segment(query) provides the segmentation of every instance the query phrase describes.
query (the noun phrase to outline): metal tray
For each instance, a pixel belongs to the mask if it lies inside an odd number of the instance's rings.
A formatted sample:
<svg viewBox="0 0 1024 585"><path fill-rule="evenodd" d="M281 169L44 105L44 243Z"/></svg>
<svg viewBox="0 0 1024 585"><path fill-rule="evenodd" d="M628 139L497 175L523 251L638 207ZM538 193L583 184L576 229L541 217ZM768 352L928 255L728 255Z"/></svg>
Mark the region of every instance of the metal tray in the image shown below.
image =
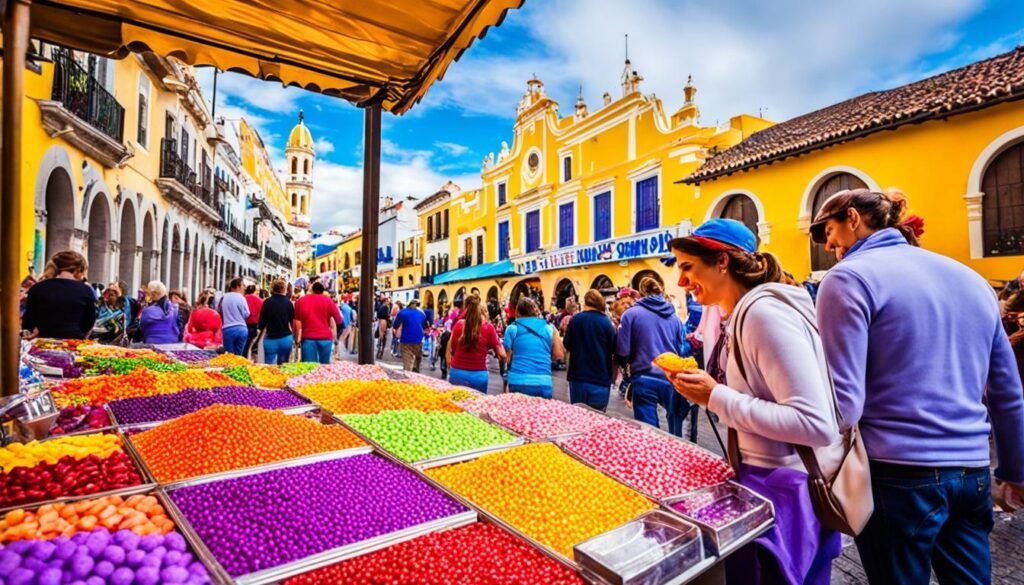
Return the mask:
<svg viewBox="0 0 1024 585"><path fill-rule="evenodd" d="M300 414L317 409L317 405L304 396L287 387L278 389L255 387L262 390L271 391L287 392L308 403L307 404L277 409L286 414ZM117 420L115 414L107 402L103 405L109 419L114 427L125 429L134 429L151 427L161 423L170 421L180 417L155 421L149 421L138 423L123 424Z"/></svg>
<svg viewBox="0 0 1024 585"><path fill-rule="evenodd" d="M161 490L172 518L181 529L187 540L200 555L203 561L211 570L211 578L218 583L236 583L240 585L260 585L274 583L351 558L379 550L436 531L464 526L477 521L478 515L475 508L452 496L448 490L439 490L445 495L457 501L466 508L464 512L326 551L269 569L232 578L204 544L184 515L169 496L174 490L184 487L250 475L283 468L293 467L360 454L378 453L370 446L350 450L327 453L219 474L186 480L164 486ZM406 464L397 463L421 478L426 477ZM395 458L382 457L395 463Z"/></svg>
<svg viewBox="0 0 1024 585"><path fill-rule="evenodd" d="M712 552L723 558L749 542L770 528L774 523L774 507L771 501L757 494L751 490L733 481L728 481L718 485L693 491L686 495L663 499L661 503L663 509L682 518L700 527L705 534ZM685 512L676 509L673 505L683 501L706 499L710 501L698 504L695 509L700 509L711 503L721 501L728 498L735 498L750 507L741 516L720 527L716 527Z"/></svg>

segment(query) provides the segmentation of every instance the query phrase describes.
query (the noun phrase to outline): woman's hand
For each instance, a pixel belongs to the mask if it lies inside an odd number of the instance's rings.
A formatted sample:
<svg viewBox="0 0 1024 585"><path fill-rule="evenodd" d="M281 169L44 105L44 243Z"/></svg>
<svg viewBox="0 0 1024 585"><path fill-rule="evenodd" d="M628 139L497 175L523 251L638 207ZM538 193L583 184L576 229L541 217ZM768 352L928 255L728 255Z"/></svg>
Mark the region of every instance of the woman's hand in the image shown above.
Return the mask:
<svg viewBox="0 0 1024 585"><path fill-rule="evenodd" d="M691 370L678 373L670 377L670 381L678 392L688 400L706 408L710 398L711 393L718 383L705 370Z"/></svg>

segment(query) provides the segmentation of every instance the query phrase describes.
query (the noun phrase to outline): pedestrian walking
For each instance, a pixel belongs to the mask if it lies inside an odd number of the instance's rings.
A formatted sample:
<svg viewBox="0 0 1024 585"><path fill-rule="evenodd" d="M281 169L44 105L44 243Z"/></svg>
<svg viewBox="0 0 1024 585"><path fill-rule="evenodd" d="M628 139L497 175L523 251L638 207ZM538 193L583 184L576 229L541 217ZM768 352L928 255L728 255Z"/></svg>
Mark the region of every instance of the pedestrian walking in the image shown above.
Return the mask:
<svg viewBox="0 0 1024 585"><path fill-rule="evenodd" d="M260 311L258 326L259 335L262 339L264 354L264 359L267 364L283 364L288 362L294 345L293 326L293 321L295 317L295 307L287 295L287 283L284 279L278 278L271 283L271 295L263 304Z"/></svg>
<svg viewBox="0 0 1024 585"><path fill-rule="evenodd" d="M352 347L352 339L354 328L355 330L353 309L348 301L344 300L338 304L343 323L341 329L341 335L339 336L336 351L336 357L340 360L343 352L355 353Z"/></svg>
<svg viewBox="0 0 1024 585"><path fill-rule="evenodd" d="M606 302L599 290L592 289L585 293L583 311L577 313L569 320L563 341L565 348L568 368L567 377L571 404L581 403L605 412L609 403L610 389L616 375L615 354L617 334L615 328L606 312Z"/></svg>
<svg viewBox="0 0 1024 585"><path fill-rule="evenodd" d="M960 262L917 247L917 234L902 220L905 202L867 190L841 191L825 202L811 226L811 237L835 253L839 262L822 280L817 297L818 319L825 351L833 372L845 425L858 424L871 466L871 486L875 512L856 541L868 580L873 584L892 583L927 584L933 571L943 583L988 583L992 579L989 534L993 526L993 489L989 437L993 435L998 464L995 470L996 500L1024 493L1024 401L1020 377L992 289L982 277Z"/></svg>
<svg viewBox="0 0 1024 585"><path fill-rule="evenodd" d="M295 343L301 347L301 359L305 362L318 362L322 364L330 363L336 333L331 320L336 324L342 323L342 317L336 304L324 293L325 289L322 283L314 282L311 287L311 293L304 296L295 304L293 326Z"/></svg>
<svg viewBox="0 0 1024 585"><path fill-rule="evenodd" d="M565 352L561 339L556 329L541 318L539 308L532 299L522 296L517 305L517 319L505 330L504 345L507 349L508 361L508 382L510 391L549 399L553 397L552 374L552 363L564 358Z"/></svg>
<svg viewBox="0 0 1024 585"><path fill-rule="evenodd" d="M44 271L44 279L30 287L27 293L21 328L30 332L29 337L37 337L64 339L84 339L92 329L96 321L96 298L91 288L83 282L88 269L88 263L84 256L74 251L64 251L56 254L49 260Z"/></svg>
<svg viewBox="0 0 1024 585"><path fill-rule="evenodd" d="M195 308L191 312L183 337L184 341L203 349L211 349L220 348L223 344L223 332L221 316L211 307L215 296L211 290L201 292Z"/></svg>
<svg viewBox="0 0 1024 585"><path fill-rule="evenodd" d="M245 298L249 311L249 315L246 319L247 335L245 346L243 352L244 357L252 359L252 352L257 334L259 317L262 305L264 301L257 293L257 288L255 284L246 286L245 293Z"/></svg>
<svg viewBox="0 0 1024 585"><path fill-rule="evenodd" d="M141 328L144 344L165 344L178 343L181 338L181 333L178 323L177 306L169 301L166 285L159 281L151 281L147 287L147 296L148 304L142 312L141 319Z"/></svg>
<svg viewBox="0 0 1024 585"><path fill-rule="evenodd" d="M622 314L617 339L616 355L620 362L629 365L631 395L627 390L627 404L632 407L636 419L657 427L659 423L658 406L662 406L666 411L666 420L668 432L681 437L684 414L690 406L674 389L661 370L652 366L652 359L665 352L680 353L684 339L683 324L676 312L675 307L664 298L662 285L654 278L646 277L640 281L640 293L643 297Z"/></svg>
<svg viewBox="0 0 1024 585"><path fill-rule="evenodd" d="M247 319L249 318L249 306L242 293L245 287L243 278L237 277L228 282L228 292L221 298L219 308L223 324L223 344L225 351L236 355L243 356L248 335Z"/></svg>
<svg viewBox="0 0 1024 585"><path fill-rule="evenodd" d="M446 349L450 373L450 383L458 385L467 386L483 393L487 393L488 379L487 356L492 350L500 360L506 360L506 354L493 326L486 320L486 308L482 306L479 296L471 295L464 300L464 317L453 326L451 337Z"/></svg>
<svg viewBox="0 0 1024 585"><path fill-rule="evenodd" d="M104 344L116 344L124 342L131 310L129 302L121 291L119 283L109 283L97 304L96 312L97 316L95 324L88 337Z"/></svg>
<svg viewBox="0 0 1024 585"><path fill-rule="evenodd" d="M419 372L423 350L425 315L418 307L419 303L418 299L409 300L408 306L397 313L394 323L395 334L399 338L401 355L403 363L403 370L408 371Z"/></svg>
<svg viewBox="0 0 1024 585"><path fill-rule="evenodd" d="M811 448L824 472L831 478L845 452L839 429L829 371L815 324L814 306L805 289L784 284L782 269L771 254L758 252L756 236L743 223L729 219L715 219L704 223L689 236L670 241L680 273L679 285L691 291L701 305L718 305L728 317L728 334L720 336L705 369L675 374L671 380L680 394L715 413L730 429L728 452L740 482L774 502L776 525L727 560L727 581L733 583L829 584L832 560L841 553L841 534L823 526L816 516L808 486L808 474L794 445Z"/></svg>

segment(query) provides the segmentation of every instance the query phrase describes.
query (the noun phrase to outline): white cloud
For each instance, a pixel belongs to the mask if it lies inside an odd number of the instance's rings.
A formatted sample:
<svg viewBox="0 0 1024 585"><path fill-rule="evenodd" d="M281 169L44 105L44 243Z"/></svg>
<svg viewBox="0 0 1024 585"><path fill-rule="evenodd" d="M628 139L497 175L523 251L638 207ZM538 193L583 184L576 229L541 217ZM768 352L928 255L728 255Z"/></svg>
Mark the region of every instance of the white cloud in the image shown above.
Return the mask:
<svg viewBox="0 0 1024 585"><path fill-rule="evenodd" d="M630 60L643 77L642 92L661 96L669 113L682 103L682 88L688 75L693 74L705 125L742 113L756 113L763 107L767 118L783 120L874 89L885 89L903 81L902 74L929 54L946 50L959 41L954 29L979 8L980 0L908 0L901 2L871 0L849 3L784 0L769 3L648 0L566 0L528 5L519 17L537 44L517 47L517 54L496 55L469 50L425 99L433 107L456 107L470 113L513 117L527 79L535 72L546 84L548 93L562 105L562 114L569 113L582 83L585 99L592 110L600 106L603 92L619 98L625 34L630 33Z"/></svg>
<svg viewBox="0 0 1024 585"><path fill-rule="evenodd" d="M315 151L319 157L320 156L328 154L334 151L334 144L324 137L318 137L314 142Z"/></svg>
<svg viewBox="0 0 1024 585"><path fill-rule="evenodd" d="M471 150L467 146L456 143L450 142L439 141L434 143L435 146L450 155L457 157L465 154Z"/></svg>
<svg viewBox="0 0 1024 585"><path fill-rule="evenodd" d="M296 87L284 87L278 82L262 80L238 73L222 72L217 75L217 98L219 103L226 95L239 103L243 103L265 111L280 114L294 113L297 119L299 106L297 102L304 91ZM201 85L206 96L211 99L213 92L213 67L197 68L197 78Z"/></svg>

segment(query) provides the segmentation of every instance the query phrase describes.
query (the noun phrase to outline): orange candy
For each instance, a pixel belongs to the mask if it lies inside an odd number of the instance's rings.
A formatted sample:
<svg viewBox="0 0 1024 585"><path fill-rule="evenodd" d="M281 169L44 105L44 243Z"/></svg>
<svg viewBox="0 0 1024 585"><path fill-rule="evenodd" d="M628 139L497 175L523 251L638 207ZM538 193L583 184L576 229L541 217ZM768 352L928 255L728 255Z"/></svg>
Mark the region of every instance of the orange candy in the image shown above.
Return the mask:
<svg viewBox="0 0 1024 585"><path fill-rule="evenodd" d="M652 362L668 374L673 374L689 370L694 370L698 369L698 365L696 361L693 357L688 357L684 358L676 354L669 352L660 354Z"/></svg>
<svg viewBox="0 0 1024 585"><path fill-rule="evenodd" d="M90 403L98 406L115 399L148 396L178 392L186 388L208 388L238 385L238 382L221 373L196 370L168 373L154 372L142 367L128 374L101 376L69 380L51 390L58 406L63 407L78 403Z"/></svg>
<svg viewBox="0 0 1024 585"><path fill-rule="evenodd" d="M334 414L376 414L384 411L403 410L459 412L464 410L455 405L443 394L423 385L380 380L372 381L353 381L327 382L303 386L298 390L308 398Z"/></svg>
<svg viewBox="0 0 1024 585"><path fill-rule="evenodd" d="M243 357L229 353L223 353L213 358L208 362L210 366L219 367L239 367L252 366L253 362Z"/></svg>
<svg viewBox="0 0 1024 585"><path fill-rule="evenodd" d="M155 497L151 495L134 495L125 499L120 496L112 495L94 499L85 499L69 503L57 503L44 505L34 511L23 508L13 509L0 519L0 543L26 539L52 539L61 535L69 537L80 531L90 531L101 525L111 531L129 529L142 536L157 532L165 534L174 530L175 526Z"/></svg>
<svg viewBox="0 0 1024 585"><path fill-rule="evenodd" d="M320 453L357 447L366 444L342 426L325 426L314 420L248 406L214 405L157 426L150 430L131 437L133 443L160 484Z"/></svg>

